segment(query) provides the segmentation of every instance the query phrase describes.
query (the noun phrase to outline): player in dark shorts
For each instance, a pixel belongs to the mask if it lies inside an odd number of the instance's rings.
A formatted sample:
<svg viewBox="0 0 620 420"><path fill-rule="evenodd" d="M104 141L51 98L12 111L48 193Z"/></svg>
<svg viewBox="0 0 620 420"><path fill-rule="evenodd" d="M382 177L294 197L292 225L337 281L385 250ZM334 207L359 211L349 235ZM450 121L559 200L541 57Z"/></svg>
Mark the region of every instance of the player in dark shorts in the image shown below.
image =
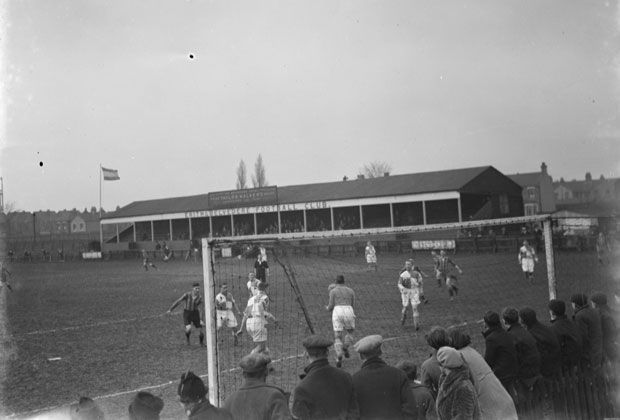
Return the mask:
<svg viewBox="0 0 620 420"><path fill-rule="evenodd" d="M193 283L191 291L185 293L177 300L173 304L166 313L171 313L181 302L185 302L183 317L185 332L187 343L189 346L192 325L199 330L199 341L201 346L205 346L204 341L205 336L203 330L204 323L202 320L200 308L203 303L202 297L200 293L200 283Z"/></svg>
<svg viewBox="0 0 620 420"><path fill-rule="evenodd" d="M264 258L262 253L259 253L256 261L254 265L254 269L256 278L262 282L266 282L266 279L269 274L269 266L266 258Z"/></svg>

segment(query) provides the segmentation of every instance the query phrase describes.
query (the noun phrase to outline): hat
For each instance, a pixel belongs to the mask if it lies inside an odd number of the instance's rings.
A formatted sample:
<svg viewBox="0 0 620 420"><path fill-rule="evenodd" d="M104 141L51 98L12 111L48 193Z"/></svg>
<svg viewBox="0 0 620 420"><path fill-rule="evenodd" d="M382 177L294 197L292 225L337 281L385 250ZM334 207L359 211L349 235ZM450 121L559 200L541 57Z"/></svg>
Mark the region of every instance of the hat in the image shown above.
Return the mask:
<svg viewBox="0 0 620 420"><path fill-rule="evenodd" d="M573 294L569 300L577 306L580 307L586 306L588 302L588 298L585 294L579 293L577 294Z"/></svg>
<svg viewBox="0 0 620 420"><path fill-rule="evenodd" d="M196 282L192 284L192 287L199 287L200 285L200 283L198 282Z"/></svg>
<svg viewBox="0 0 620 420"><path fill-rule="evenodd" d="M596 292L591 295L591 301L597 304L598 305L606 305L607 303L607 299L606 295L600 292Z"/></svg>
<svg viewBox="0 0 620 420"><path fill-rule="evenodd" d="M239 365L243 371L249 373L258 372L266 368L266 366L271 362L271 358L261 353L252 353L245 356L240 360Z"/></svg>
<svg viewBox="0 0 620 420"><path fill-rule="evenodd" d="M165 405L162 399L147 392L141 391L136 394L129 406L130 419L159 419L159 415Z"/></svg>
<svg viewBox="0 0 620 420"><path fill-rule="evenodd" d="M104 416L103 412L95 402L91 398L87 397L80 397L79 402L71 405L70 410L70 415L71 419L91 420L103 420Z"/></svg>
<svg viewBox="0 0 620 420"><path fill-rule="evenodd" d="M307 337L303 340L302 345L307 349L313 348L320 349L327 348L333 345L334 341L319 335L312 335Z"/></svg>
<svg viewBox="0 0 620 420"><path fill-rule="evenodd" d="M178 390L177 391L180 398L181 402L193 402L198 401L206 395L207 391L203 381L191 371L189 371L181 375L181 380L178 386Z"/></svg>
<svg viewBox="0 0 620 420"><path fill-rule="evenodd" d="M552 311L557 315L561 315L560 316L565 314L566 308L564 301L556 299L553 299L549 301L548 308Z"/></svg>
<svg viewBox="0 0 620 420"><path fill-rule="evenodd" d="M451 347L445 346L439 349L437 353L437 360L441 366L450 369L459 367L463 365L463 360L461 354L455 349Z"/></svg>
<svg viewBox="0 0 620 420"><path fill-rule="evenodd" d="M364 354L371 353L379 349L383 343L383 339L381 335L370 335L363 338L354 344L354 349L358 352Z"/></svg>

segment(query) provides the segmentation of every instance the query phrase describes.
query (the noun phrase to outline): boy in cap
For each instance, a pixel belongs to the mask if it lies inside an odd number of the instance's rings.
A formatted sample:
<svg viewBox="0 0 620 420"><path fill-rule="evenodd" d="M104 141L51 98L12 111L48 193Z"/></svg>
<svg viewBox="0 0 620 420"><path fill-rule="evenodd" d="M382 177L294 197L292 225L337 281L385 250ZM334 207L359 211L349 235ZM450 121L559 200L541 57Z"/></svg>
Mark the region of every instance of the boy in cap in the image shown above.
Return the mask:
<svg viewBox="0 0 620 420"><path fill-rule="evenodd" d="M160 414L164 406L164 403L162 399L147 392L139 391L135 396L129 406L128 411L130 420L160 420Z"/></svg>
<svg viewBox="0 0 620 420"><path fill-rule="evenodd" d="M569 371L577 367L582 356L582 338L579 329L575 323L565 315L566 307L564 301L556 299L551 299L548 305L552 330L558 339L560 346L560 360L563 370Z"/></svg>
<svg viewBox="0 0 620 420"><path fill-rule="evenodd" d="M360 370L353 375L353 382L358 401L359 409L361 418L402 418L411 419L416 417L415 403L407 376L403 371L395 367L387 365L381 358L382 353L381 346L384 339L379 335L370 335L359 340L354 346L363 362Z"/></svg>
<svg viewBox="0 0 620 420"><path fill-rule="evenodd" d="M244 380L240 388L227 398L222 407L230 411L234 420L291 419L291 415L288 406L288 399L283 391L277 387L265 383L269 372L268 365L272 362L269 357L261 353L251 353L240 360L239 365L242 370Z"/></svg>
<svg viewBox="0 0 620 420"><path fill-rule="evenodd" d="M187 415L189 420L205 420L209 419L218 420L231 420L232 416L227 410L213 406L207 398L207 389L203 381L191 371L189 371L181 375L181 379L177 389L179 400L183 406Z"/></svg>
<svg viewBox="0 0 620 420"><path fill-rule="evenodd" d="M317 335L313 335L304 339L303 343L309 363L304 370L301 381L294 390L292 410L293 417L298 419L359 418L359 411L351 375L343 370L330 366L328 361L329 347L333 345L334 341Z"/></svg>
<svg viewBox="0 0 620 420"><path fill-rule="evenodd" d="M170 314L181 302L185 302L185 305L183 313L183 318L185 329L185 334L187 343L189 346L192 325L199 330L199 341L201 346L204 346L204 340L203 323L200 310L203 301L200 292L200 283L197 282L192 284L192 290L183 294L179 299L174 302L167 312Z"/></svg>
<svg viewBox="0 0 620 420"><path fill-rule="evenodd" d="M236 334L239 335L243 332L244 324L247 332L251 335L256 346L251 353L260 353L269 354L269 350L267 346L268 333L267 328L267 319L271 319L277 327L277 319L271 313L267 311L268 298L265 292L268 284L264 282L259 282L258 287L258 293L250 298L245 309L241 324Z"/></svg>
<svg viewBox="0 0 620 420"><path fill-rule="evenodd" d="M353 308L355 304L355 294L352 289L344 285L345 280L343 275L338 275L334 286L329 288L329 302L325 309L332 312L332 321L335 339L335 348L337 360L336 365L339 369L342 365L343 357L349 358L349 347L352 343L353 339L352 335L355 328L355 316Z"/></svg>
<svg viewBox="0 0 620 420"><path fill-rule="evenodd" d="M409 380L409 384L412 391L415 403L418 420L432 419L437 418L435 406L435 401L429 389L420 382L417 378L417 373L418 369L414 361L408 360L402 360L395 366L405 372Z"/></svg>

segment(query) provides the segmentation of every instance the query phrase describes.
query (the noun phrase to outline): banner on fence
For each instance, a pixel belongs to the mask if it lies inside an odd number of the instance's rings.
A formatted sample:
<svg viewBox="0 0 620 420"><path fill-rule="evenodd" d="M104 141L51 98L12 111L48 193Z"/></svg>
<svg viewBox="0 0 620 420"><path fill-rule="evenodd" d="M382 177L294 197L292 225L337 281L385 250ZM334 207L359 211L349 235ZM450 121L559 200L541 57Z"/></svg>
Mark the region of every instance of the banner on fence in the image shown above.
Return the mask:
<svg viewBox="0 0 620 420"><path fill-rule="evenodd" d="M413 240L412 243L412 250L423 250L444 249L455 249L456 245L456 240Z"/></svg>

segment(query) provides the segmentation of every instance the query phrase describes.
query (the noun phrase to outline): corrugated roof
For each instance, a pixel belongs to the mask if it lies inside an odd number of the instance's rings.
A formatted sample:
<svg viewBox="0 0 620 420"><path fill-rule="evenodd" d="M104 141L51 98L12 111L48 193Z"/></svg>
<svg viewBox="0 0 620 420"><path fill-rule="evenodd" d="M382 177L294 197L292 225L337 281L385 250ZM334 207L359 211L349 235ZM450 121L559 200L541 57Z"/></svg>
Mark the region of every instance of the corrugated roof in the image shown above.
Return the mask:
<svg viewBox="0 0 620 420"><path fill-rule="evenodd" d="M330 182L278 187L278 198L280 203L293 203L350 199L438 192L457 191L492 166L479 167L399 175L367 179L356 179L345 181ZM161 214L180 213L189 211L208 210L208 194L201 194L192 196L168 198L133 202L112 213L104 214L103 219Z"/></svg>

